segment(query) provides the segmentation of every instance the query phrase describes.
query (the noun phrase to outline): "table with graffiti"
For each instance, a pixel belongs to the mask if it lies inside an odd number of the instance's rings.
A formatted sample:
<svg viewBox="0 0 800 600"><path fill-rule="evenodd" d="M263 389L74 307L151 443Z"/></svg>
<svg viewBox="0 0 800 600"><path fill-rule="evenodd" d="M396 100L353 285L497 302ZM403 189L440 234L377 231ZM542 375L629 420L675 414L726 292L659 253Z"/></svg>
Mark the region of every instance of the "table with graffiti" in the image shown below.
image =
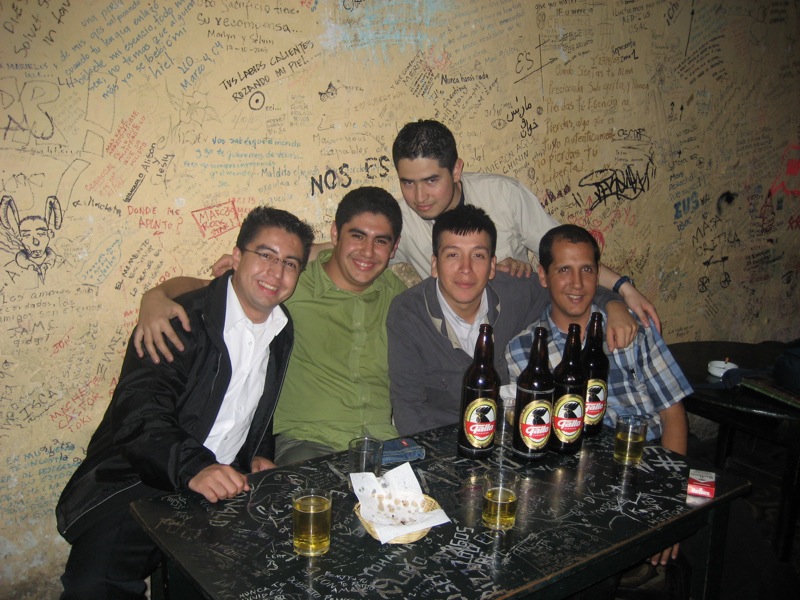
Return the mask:
<svg viewBox="0 0 800 600"><path fill-rule="evenodd" d="M607 430L587 440L575 455L548 454L539 461L522 465L507 448L497 448L489 459L481 461L459 458L456 453L456 427L452 426L426 431L414 437L426 450L425 458L411 463L424 492L437 500L452 522L432 528L424 538L410 544L381 544L367 533L354 513L355 497L347 488L347 453L340 453L249 476L252 490L213 505L191 492L169 494L132 504L134 516L165 553L170 585L192 587L199 597L215 599L294 598L513 598L535 593L537 598L563 598L626 568L688 536L696 534L709 559L693 571L693 598L718 597L729 502L749 490L749 482L730 474L717 472L715 499L701 503L687 502L687 478L690 467L708 470L708 466L655 446L646 446L642 463L636 467L622 467L613 461L613 432ZM326 555L310 558L292 553L291 491L308 484L333 490L331 549ZM492 532L481 524L482 495L478 476L484 469L502 464L518 471L521 479L516 525L505 533ZM184 589L175 597L187 598L190 592Z"/></svg>

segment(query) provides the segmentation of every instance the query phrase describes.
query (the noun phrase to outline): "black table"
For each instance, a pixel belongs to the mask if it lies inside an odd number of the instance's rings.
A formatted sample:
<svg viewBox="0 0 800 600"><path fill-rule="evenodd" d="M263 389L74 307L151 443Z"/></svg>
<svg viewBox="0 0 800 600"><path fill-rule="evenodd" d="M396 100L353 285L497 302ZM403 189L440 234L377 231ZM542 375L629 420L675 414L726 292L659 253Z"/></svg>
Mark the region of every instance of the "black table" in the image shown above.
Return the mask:
<svg viewBox="0 0 800 600"><path fill-rule="evenodd" d="M660 447L647 446L643 463L636 469L619 467L613 460L613 436L609 430L587 441L580 453L571 456L547 455L541 462L525 466L515 463L503 449L484 462L456 458L456 427L444 427L414 436L426 449L427 457L412 464L424 491L439 502L453 522L432 528L426 537L409 545L382 545L368 535L354 515L355 496L347 491L345 452L250 476L252 491L214 506L195 494L176 493L132 503L132 513L178 569L170 578L185 579L207 599L405 597L426 598L519 598L535 592L537 599L563 598L628 567L690 535L697 534L707 560L693 569L693 599L718 597L729 502L749 490L749 482L731 474L718 474L716 499L697 507L686 503L686 485L689 466L707 468ZM290 491L310 483L333 489L332 544L328 554L308 559L292 553ZM476 475L498 462L516 467L523 478L515 528L505 533L489 532L480 521L482 497ZM189 598L187 591L172 593L172 598Z"/></svg>
<svg viewBox="0 0 800 600"><path fill-rule="evenodd" d="M773 544L780 561L789 561L800 506L800 406L794 406L744 387L729 389L716 389L702 386L719 383L719 379L710 376L707 371L708 361L728 358L741 369L756 370L769 369L786 345L779 342L764 342L755 344L721 341L706 342L689 342L670 344L669 349L695 389L694 393L684 401L687 411L720 424L715 460L717 468L723 468L732 450L736 431L742 431L777 444L787 449L786 461L782 477L779 510Z"/></svg>

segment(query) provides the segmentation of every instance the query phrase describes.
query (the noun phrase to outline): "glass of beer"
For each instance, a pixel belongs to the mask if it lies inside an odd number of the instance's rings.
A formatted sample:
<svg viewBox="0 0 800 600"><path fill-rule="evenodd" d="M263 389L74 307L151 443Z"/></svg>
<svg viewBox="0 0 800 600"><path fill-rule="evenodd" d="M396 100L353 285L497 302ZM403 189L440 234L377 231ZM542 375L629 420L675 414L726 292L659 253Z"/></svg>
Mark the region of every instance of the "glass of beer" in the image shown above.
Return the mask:
<svg viewBox="0 0 800 600"><path fill-rule="evenodd" d="M298 489L292 496L293 520L293 539L294 551L298 554L305 556L316 556L326 553L330 547L331 514L332 500L330 491L314 488Z"/></svg>
<svg viewBox="0 0 800 600"><path fill-rule="evenodd" d="M619 463L625 465L637 465L641 461L643 453L643 449L646 439L647 423L644 417L636 415L620 415L616 422L616 427L614 451L614 459Z"/></svg>
<svg viewBox="0 0 800 600"><path fill-rule="evenodd" d="M515 523L518 496L519 478L517 473L509 469L490 469L483 475L483 498L482 519L484 526L490 529L504 531L512 528Z"/></svg>

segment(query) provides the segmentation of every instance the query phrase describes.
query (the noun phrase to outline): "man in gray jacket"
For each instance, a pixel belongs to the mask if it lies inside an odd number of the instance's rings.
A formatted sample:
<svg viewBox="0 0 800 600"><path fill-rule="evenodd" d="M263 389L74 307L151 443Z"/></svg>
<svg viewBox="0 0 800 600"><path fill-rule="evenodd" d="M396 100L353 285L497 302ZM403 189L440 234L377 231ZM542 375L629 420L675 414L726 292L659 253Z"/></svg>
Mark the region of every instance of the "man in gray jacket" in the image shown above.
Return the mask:
<svg viewBox="0 0 800 600"><path fill-rule="evenodd" d="M189 318L189 331L177 326L185 349L171 362L139 358L130 341L112 400L89 444L86 457L64 489L56 509L59 533L73 546L62 578L64 599L144 598L145 580L160 562L160 551L133 519L128 509L130 502L166 491L191 490L213 503L249 490L247 474L274 467L273 417L293 342L292 320L282 304L294 292L297 280L307 262L313 238L313 229L288 212L259 206L244 219L233 253L233 269L204 288L178 298Z"/></svg>
<svg viewBox="0 0 800 600"><path fill-rule="evenodd" d="M497 232L494 223L482 209L468 204L445 212L437 217L432 231L433 253L431 260L432 276L399 295L392 303L387 320L389 378L394 423L401 435L410 435L426 429L456 423L459 417L462 376L471 362L480 324L489 323L493 326L495 367L504 385L510 382L504 350L510 340L540 314L549 301L549 295L536 278L518 278L496 271ZM636 330L635 323L618 295L605 291L597 294L596 302L608 310L608 328L619 332L617 338L619 347L627 346Z"/></svg>

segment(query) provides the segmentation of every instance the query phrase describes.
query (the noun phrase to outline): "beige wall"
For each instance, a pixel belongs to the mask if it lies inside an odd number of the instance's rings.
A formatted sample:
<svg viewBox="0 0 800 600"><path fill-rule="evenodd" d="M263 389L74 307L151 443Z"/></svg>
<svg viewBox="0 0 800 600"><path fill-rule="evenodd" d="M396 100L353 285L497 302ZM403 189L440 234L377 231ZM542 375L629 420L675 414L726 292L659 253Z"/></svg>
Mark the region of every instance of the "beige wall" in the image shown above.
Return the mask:
<svg viewBox="0 0 800 600"><path fill-rule="evenodd" d="M406 120L438 118L454 129L467 169L505 173L523 180L557 219L587 226L603 241L607 264L630 275L659 308L667 340L792 338L800 336L800 101L800 59L797 2L741 0L717 4L698 0L521 1L505 0L239 0L128 1L7 0L0 2L0 189L13 200L0 215L0 317L2 324L0 463L0 585L2 597L36 598L54 595L68 547L56 534L53 506L107 406L142 291L173 275L206 275L215 258L231 249L243 214L265 201L307 218L326 239L334 207L346 189L369 183L399 191L389 155L392 138ZM49 221L53 264L42 277L15 264L20 247L17 223L32 215Z"/></svg>

